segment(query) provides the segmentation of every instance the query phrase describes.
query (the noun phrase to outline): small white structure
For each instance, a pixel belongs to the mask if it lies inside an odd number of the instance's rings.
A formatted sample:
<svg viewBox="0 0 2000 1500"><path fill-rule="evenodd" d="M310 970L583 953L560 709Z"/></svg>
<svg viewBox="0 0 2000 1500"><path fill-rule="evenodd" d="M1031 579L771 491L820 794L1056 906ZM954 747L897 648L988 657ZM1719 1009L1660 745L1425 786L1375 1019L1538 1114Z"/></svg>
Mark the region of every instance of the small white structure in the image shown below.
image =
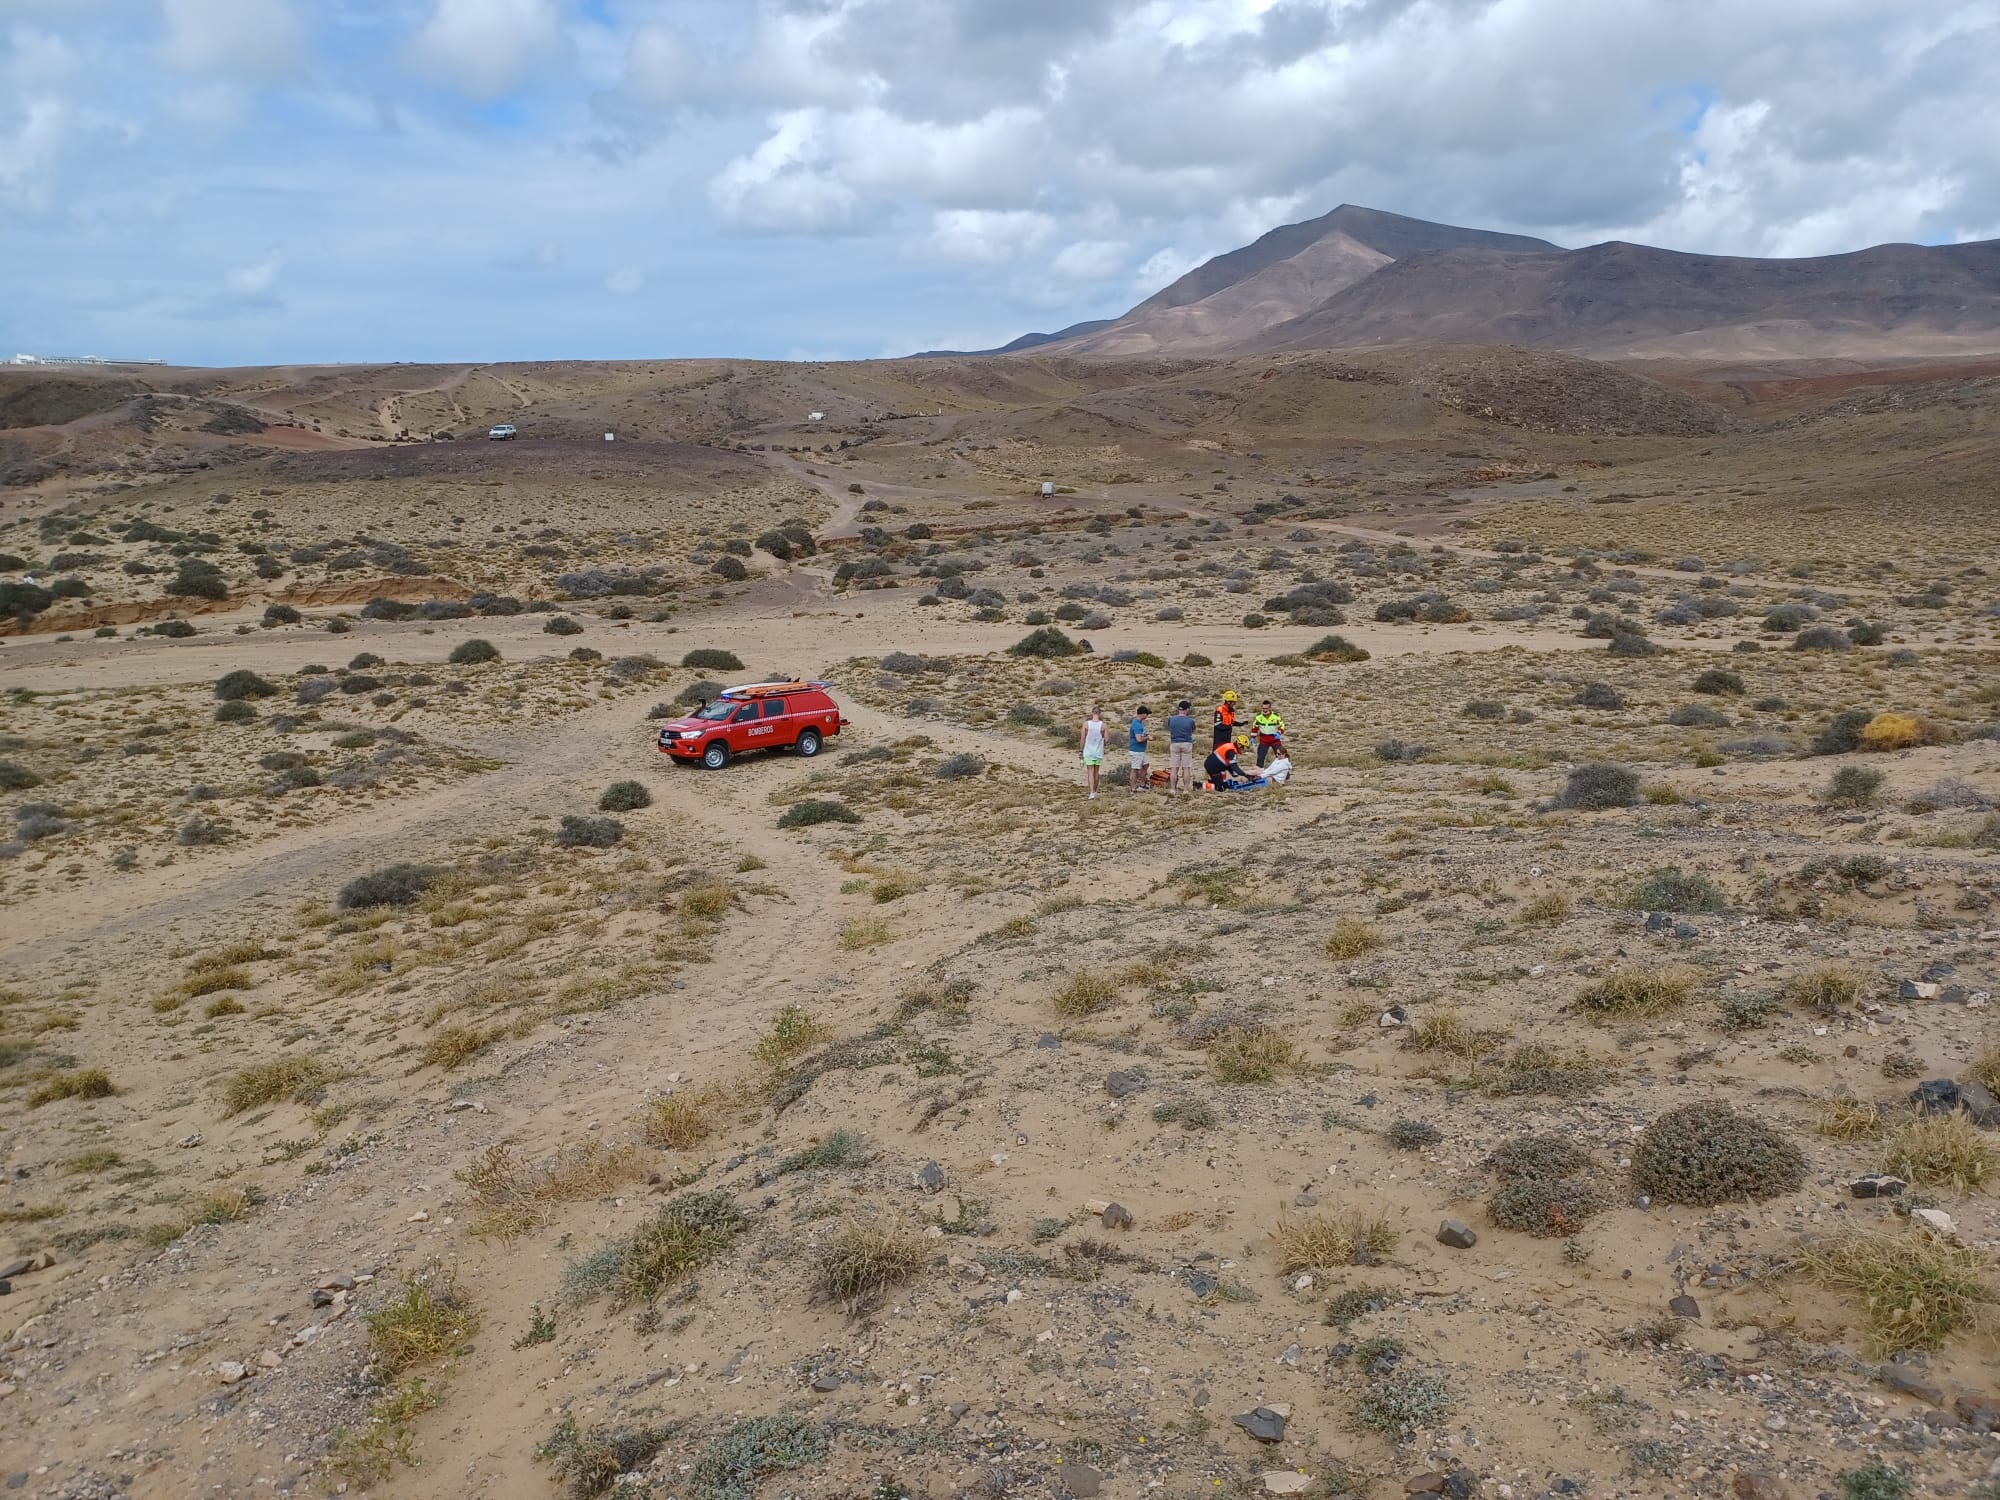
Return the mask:
<svg viewBox="0 0 2000 1500"><path fill-rule="evenodd" d="M615 433L607 431L604 435L604 440L608 443L615 441Z"/></svg>
<svg viewBox="0 0 2000 1500"><path fill-rule="evenodd" d="M824 414L822 411L813 411L808 414L808 421L815 423L823 422Z"/></svg>
<svg viewBox="0 0 2000 1500"><path fill-rule="evenodd" d="M1043 481L1040 487L1040 494L1045 497L1049 497L1053 496L1055 489L1053 482L1049 481Z"/></svg>

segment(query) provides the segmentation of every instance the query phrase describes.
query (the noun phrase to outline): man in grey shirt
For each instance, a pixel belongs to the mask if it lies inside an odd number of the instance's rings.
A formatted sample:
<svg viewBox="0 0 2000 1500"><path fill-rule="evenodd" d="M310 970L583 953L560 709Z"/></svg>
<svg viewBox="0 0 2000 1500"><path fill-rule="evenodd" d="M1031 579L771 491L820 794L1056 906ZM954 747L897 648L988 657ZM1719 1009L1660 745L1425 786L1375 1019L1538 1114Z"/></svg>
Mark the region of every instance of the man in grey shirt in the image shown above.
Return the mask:
<svg viewBox="0 0 2000 1500"><path fill-rule="evenodd" d="M1192 794L1194 777L1194 748L1195 724L1190 701L1182 699L1167 720L1169 739L1169 795Z"/></svg>

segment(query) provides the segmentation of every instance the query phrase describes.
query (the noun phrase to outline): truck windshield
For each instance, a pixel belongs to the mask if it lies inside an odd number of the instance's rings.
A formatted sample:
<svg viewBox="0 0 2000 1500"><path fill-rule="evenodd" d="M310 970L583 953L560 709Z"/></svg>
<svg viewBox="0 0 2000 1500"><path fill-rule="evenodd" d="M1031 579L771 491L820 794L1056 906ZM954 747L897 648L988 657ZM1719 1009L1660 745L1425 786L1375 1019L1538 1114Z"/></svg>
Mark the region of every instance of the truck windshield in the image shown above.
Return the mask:
<svg viewBox="0 0 2000 1500"><path fill-rule="evenodd" d="M729 700L719 700L710 703L698 711L693 717L699 720L717 722L728 719L738 706L736 702Z"/></svg>

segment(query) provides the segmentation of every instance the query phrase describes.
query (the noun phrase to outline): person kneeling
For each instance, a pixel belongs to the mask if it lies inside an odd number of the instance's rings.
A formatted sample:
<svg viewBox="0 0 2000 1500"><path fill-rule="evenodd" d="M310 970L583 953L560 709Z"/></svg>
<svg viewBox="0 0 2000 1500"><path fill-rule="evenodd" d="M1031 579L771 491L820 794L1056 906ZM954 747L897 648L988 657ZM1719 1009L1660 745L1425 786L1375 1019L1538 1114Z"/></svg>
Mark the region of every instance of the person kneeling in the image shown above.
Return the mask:
<svg viewBox="0 0 2000 1500"><path fill-rule="evenodd" d="M1236 744L1226 741L1207 756L1204 765L1208 787L1212 790L1230 790L1264 784L1264 777L1247 773L1240 763Z"/></svg>

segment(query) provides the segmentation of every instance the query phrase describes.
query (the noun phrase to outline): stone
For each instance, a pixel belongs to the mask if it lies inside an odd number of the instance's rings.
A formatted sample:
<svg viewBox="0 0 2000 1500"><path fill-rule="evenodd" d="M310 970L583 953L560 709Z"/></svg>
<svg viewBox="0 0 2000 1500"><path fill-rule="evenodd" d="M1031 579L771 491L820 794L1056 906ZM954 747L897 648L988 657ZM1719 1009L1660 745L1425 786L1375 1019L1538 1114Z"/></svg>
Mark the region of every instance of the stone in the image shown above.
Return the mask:
<svg viewBox="0 0 2000 1500"><path fill-rule="evenodd" d="M1691 941L1699 937L1698 929L1691 923L1684 921L1674 923L1673 934L1677 939L1684 941Z"/></svg>
<svg viewBox="0 0 2000 1500"><path fill-rule="evenodd" d="M1090 1466L1063 1459L1057 1466L1057 1477L1071 1494L1082 1497L1094 1497L1101 1492L1104 1475Z"/></svg>
<svg viewBox="0 0 2000 1500"><path fill-rule="evenodd" d="M1876 1372L1876 1381L1887 1388L1934 1406L1942 1406L1945 1398L1941 1389L1923 1379L1920 1373L1905 1365L1892 1362L1882 1365Z"/></svg>
<svg viewBox="0 0 2000 1500"><path fill-rule="evenodd" d="M1191 1293L1198 1299L1208 1297L1215 1289L1215 1278L1207 1272L1199 1269L1190 1269L1187 1273L1186 1280Z"/></svg>
<svg viewBox="0 0 2000 1500"><path fill-rule="evenodd" d="M1732 1481L1731 1493L1739 1500L1785 1500L1787 1493L1786 1487L1777 1476L1766 1471L1743 1470L1736 1473Z"/></svg>
<svg viewBox="0 0 2000 1500"><path fill-rule="evenodd" d="M816 1393L826 1394L838 1391L843 1383L842 1377L837 1374L829 1373L820 1375L813 1382L810 1389Z"/></svg>
<svg viewBox="0 0 2000 1500"><path fill-rule="evenodd" d="M1107 1205L1101 1212L1101 1222L1106 1229L1131 1229L1136 1221L1132 1213L1121 1205L1114 1202Z"/></svg>
<svg viewBox="0 0 2000 1500"><path fill-rule="evenodd" d="M1294 1207L1309 1208L1316 1206L1318 1199L1312 1192L1303 1190L1296 1194L1293 1200Z"/></svg>
<svg viewBox="0 0 2000 1500"><path fill-rule="evenodd" d="M1444 1493L1446 1480L1444 1474L1434 1471L1429 1471L1412 1477L1405 1482L1404 1493L1411 1495L1435 1495Z"/></svg>
<svg viewBox="0 0 2000 1500"><path fill-rule="evenodd" d="M281 1366L283 1362L283 1356L274 1350L263 1350L258 1357L258 1364L265 1370L275 1369Z"/></svg>
<svg viewBox="0 0 2000 1500"><path fill-rule="evenodd" d="M1043 1033L1037 1039L1035 1045L1038 1049L1049 1050L1059 1050L1062 1045L1060 1038L1050 1033Z"/></svg>
<svg viewBox="0 0 2000 1500"><path fill-rule="evenodd" d="M1941 1210L1930 1208L1919 1208L1911 1211L1911 1217L1919 1222L1936 1234L1945 1238L1955 1238L1957 1233L1956 1225L1950 1215Z"/></svg>
<svg viewBox="0 0 2000 1500"><path fill-rule="evenodd" d="M1289 1413L1287 1409L1268 1406L1260 1406L1248 1412L1233 1416L1233 1423L1261 1442L1275 1443L1283 1440Z"/></svg>
<svg viewBox="0 0 2000 1500"><path fill-rule="evenodd" d="M1934 982L1903 980L1899 986L1898 995L1900 999L1913 1001L1938 999L1942 987Z"/></svg>
<svg viewBox="0 0 2000 1500"><path fill-rule="evenodd" d="M10 1295L12 1290L11 1280L0 1279L0 1296Z"/></svg>
<svg viewBox="0 0 2000 1500"><path fill-rule="evenodd" d="M1955 1414L1976 1432L1984 1434L2000 1432L2000 1399L1987 1395L1963 1394L1954 1399L1953 1408Z"/></svg>
<svg viewBox="0 0 2000 1500"><path fill-rule="evenodd" d="M1702 1317L1701 1310L1697 1300L1685 1294L1680 1294L1669 1300L1668 1309L1675 1316L1697 1321Z"/></svg>
<svg viewBox="0 0 2000 1500"><path fill-rule="evenodd" d="M1674 925L1674 918L1666 912L1654 911L1647 913L1644 919L1644 930L1650 934L1660 934L1670 931Z"/></svg>
<svg viewBox="0 0 2000 1500"><path fill-rule="evenodd" d="M1296 1367L1300 1362L1302 1355L1301 1346L1295 1342L1289 1345L1280 1355L1277 1360L1280 1365L1286 1367Z"/></svg>
<svg viewBox="0 0 2000 1500"><path fill-rule="evenodd" d="M1305 1493L1314 1484L1314 1476L1300 1471L1266 1471L1260 1476L1265 1493L1286 1495Z"/></svg>
<svg viewBox="0 0 2000 1500"><path fill-rule="evenodd" d="M408 1216L406 1222L413 1223L421 1223L428 1222L430 1217L427 1209L420 1209Z"/></svg>
<svg viewBox="0 0 2000 1500"><path fill-rule="evenodd" d="M1457 1249L1469 1249L1476 1245L1478 1237L1476 1232L1459 1220L1448 1218L1442 1221L1436 1233L1437 1240L1446 1246Z"/></svg>
<svg viewBox="0 0 2000 1500"><path fill-rule="evenodd" d="M1901 1179L1885 1173L1873 1173L1859 1178L1850 1184L1849 1191L1854 1198L1861 1199L1883 1198L1900 1196L1907 1189L1907 1183Z"/></svg>
<svg viewBox="0 0 2000 1500"><path fill-rule="evenodd" d="M1383 1029L1391 1029L1407 1026L1409 1018L1407 1010L1402 1005L1394 1005L1383 1011L1378 1018L1378 1026Z"/></svg>
<svg viewBox="0 0 2000 1500"><path fill-rule="evenodd" d="M248 1372L244 1364L236 1361L222 1361L216 1368L216 1374L223 1385L233 1385L243 1380Z"/></svg>
<svg viewBox="0 0 2000 1500"><path fill-rule="evenodd" d="M10 1280L28 1272L33 1268L32 1262L26 1258L19 1258L0 1268L0 1280Z"/></svg>
<svg viewBox="0 0 2000 1500"><path fill-rule="evenodd" d="M916 1170L913 1176L913 1184L928 1194L941 1191L945 1184L945 1173L938 1162L932 1159Z"/></svg>
<svg viewBox="0 0 2000 1500"><path fill-rule="evenodd" d="M954 1254L948 1257L948 1269L951 1275L959 1279L973 1282L984 1281L988 1271L981 1263Z"/></svg>
<svg viewBox="0 0 2000 1500"><path fill-rule="evenodd" d="M2000 1100L1982 1083L1975 1079L1969 1079L1958 1083L1958 1102L1974 1124L1984 1128L2000 1128Z"/></svg>
<svg viewBox="0 0 2000 1500"><path fill-rule="evenodd" d="M310 1293L309 1300L310 1307L314 1309L322 1309L333 1305L334 1299L332 1294L324 1290L315 1289Z"/></svg>
<svg viewBox="0 0 2000 1500"><path fill-rule="evenodd" d="M1106 1093L1115 1099L1123 1099L1141 1092L1149 1087L1149 1081L1144 1073L1134 1070L1117 1070L1107 1075L1103 1085Z"/></svg>
<svg viewBox="0 0 2000 1500"><path fill-rule="evenodd" d="M1959 1107L1959 1087L1950 1079L1923 1080L1908 1096L1908 1102L1926 1115L1953 1114Z"/></svg>

